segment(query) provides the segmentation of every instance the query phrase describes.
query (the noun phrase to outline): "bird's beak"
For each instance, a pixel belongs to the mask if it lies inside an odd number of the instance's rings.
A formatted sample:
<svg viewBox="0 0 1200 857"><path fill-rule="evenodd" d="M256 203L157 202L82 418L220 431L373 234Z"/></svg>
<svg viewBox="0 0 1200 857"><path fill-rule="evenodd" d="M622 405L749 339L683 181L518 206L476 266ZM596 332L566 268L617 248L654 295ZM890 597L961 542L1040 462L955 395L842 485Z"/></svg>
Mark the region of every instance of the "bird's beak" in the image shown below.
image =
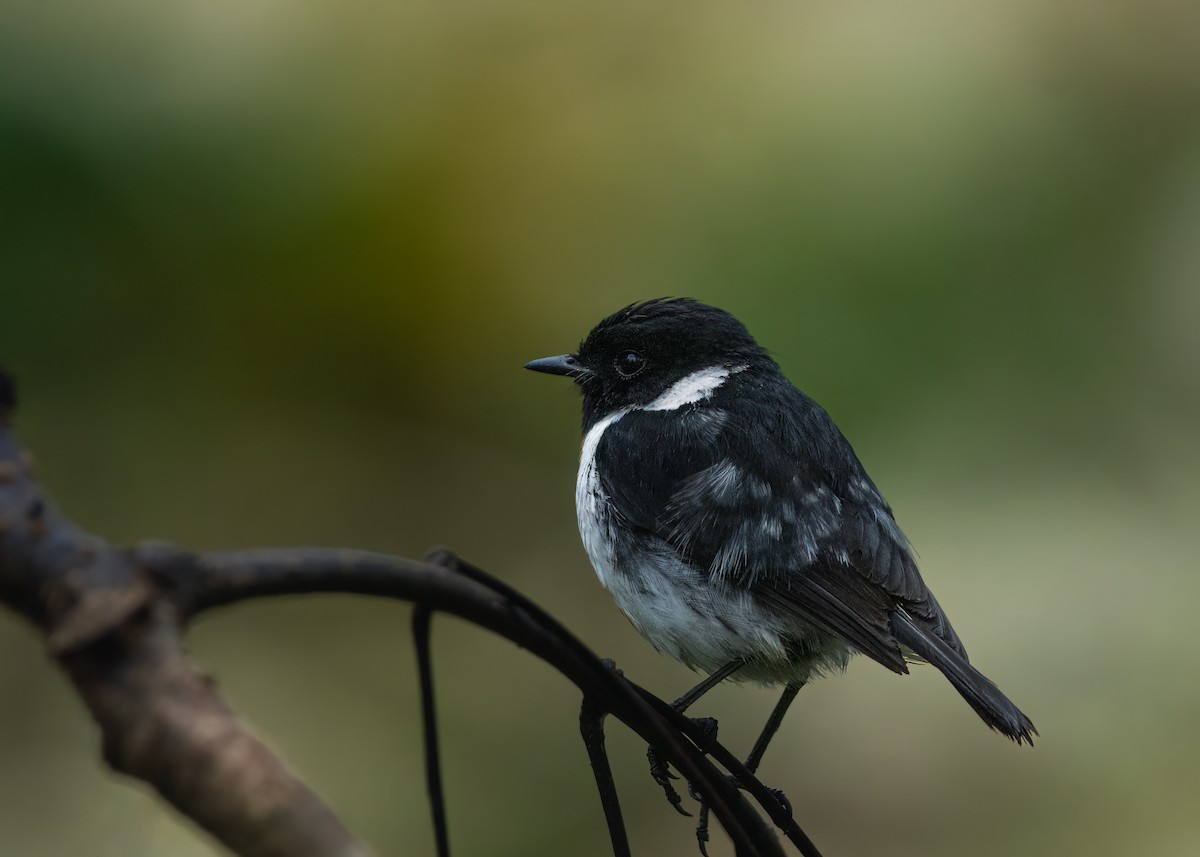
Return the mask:
<svg viewBox="0 0 1200 857"><path fill-rule="evenodd" d="M571 354L562 355L537 359L526 364L525 368L534 371L553 375L576 376L583 374L587 371L578 362L576 355Z"/></svg>

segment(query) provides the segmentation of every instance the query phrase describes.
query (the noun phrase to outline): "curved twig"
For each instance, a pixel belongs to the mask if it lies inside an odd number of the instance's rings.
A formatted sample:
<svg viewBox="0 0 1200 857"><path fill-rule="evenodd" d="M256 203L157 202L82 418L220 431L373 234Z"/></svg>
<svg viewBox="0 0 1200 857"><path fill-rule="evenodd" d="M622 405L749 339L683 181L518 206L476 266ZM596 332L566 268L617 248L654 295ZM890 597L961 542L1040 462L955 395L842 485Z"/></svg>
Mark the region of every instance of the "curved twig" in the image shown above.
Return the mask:
<svg viewBox="0 0 1200 857"><path fill-rule="evenodd" d="M218 606L256 598L308 592L342 592L418 601L430 609L451 613L509 639L552 665L596 702L655 747L707 800L736 845L749 854L781 854L777 838L724 775L697 748L700 739L680 729L644 698L641 691L613 671L562 626L522 596L495 581L485 585L479 579L485 573L458 559L454 568L470 570L468 574L422 562L362 551L338 549L270 549L190 555L156 546L138 552L140 561L161 583L173 589L181 614L190 618ZM770 794L746 771L747 788L756 783L765 795Z"/></svg>

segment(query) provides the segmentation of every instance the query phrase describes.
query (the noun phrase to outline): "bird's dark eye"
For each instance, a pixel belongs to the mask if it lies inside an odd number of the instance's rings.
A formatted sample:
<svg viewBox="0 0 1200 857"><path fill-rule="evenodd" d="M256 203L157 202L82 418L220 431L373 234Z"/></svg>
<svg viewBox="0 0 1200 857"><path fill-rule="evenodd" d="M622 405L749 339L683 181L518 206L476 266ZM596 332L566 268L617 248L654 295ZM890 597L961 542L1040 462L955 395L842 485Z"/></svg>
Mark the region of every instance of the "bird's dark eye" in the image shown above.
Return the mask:
<svg viewBox="0 0 1200 857"><path fill-rule="evenodd" d="M619 374L626 378L630 378L641 372L646 367L646 359L636 351L625 351L618 356L615 362L615 366Z"/></svg>

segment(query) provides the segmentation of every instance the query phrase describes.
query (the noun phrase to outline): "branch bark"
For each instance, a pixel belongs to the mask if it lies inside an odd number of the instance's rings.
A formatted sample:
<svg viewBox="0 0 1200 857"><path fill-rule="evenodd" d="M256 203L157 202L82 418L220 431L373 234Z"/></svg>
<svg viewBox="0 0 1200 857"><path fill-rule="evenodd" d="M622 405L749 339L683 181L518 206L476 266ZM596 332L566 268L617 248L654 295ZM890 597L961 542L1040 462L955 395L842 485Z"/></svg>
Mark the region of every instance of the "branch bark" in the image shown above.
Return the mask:
<svg viewBox="0 0 1200 857"><path fill-rule="evenodd" d="M250 731L222 701L212 681L185 658L182 645L183 615L132 553L84 533L64 517L34 478L32 457L21 450L10 429L15 397L11 379L0 369L0 601L44 631L51 652L64 669L101 731L104 758L114 770L148 782L171 804L237 854L247 857L366 857L368 850L358 843L321 799L289 771L277 755Z"/></svg>

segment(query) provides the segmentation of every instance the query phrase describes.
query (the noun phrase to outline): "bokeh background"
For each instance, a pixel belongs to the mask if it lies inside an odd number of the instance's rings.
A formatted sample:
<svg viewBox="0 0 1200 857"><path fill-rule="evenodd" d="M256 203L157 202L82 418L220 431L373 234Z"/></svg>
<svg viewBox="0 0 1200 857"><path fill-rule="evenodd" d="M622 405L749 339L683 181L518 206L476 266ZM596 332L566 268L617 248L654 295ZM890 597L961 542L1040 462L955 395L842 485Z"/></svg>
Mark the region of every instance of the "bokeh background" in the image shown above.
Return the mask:
<svg viewBox="0 0 1200 857"><path fill-rule="evenodd" d="M897 510L932 584L982 668L1034 717L1044 739L1022 751L989 732L932 669L901 679L865 661L804 691L762 770L828 855L1195 854L1200 850L1200 652L1193 638L1200 593L1196 543L1200 505L1200 18L1193 4L1150 0L918 4L434 2L223 0L8 3L0 13L0 357L22 381L21 431L55 496L82 524L123 543L158 537L196 548L308 544L356 546L412 555L445 543L524 590L641 682L670 699L695 679L639 639L597 584L575 535L573 489L579 413L570 384L520 371L526 359L570 350L600 317L637 298L686 294L729 308L772 350L792 378L832 412ZM193 650L237 707L383 856L433 851L421 776L417 700L405 605L314 596L238 607L207 618L192 634ZM437 620L435 641L453 844L457 855L606 855L607 837L575 721L579 700L563 679L518 650L454 619ZM0 852L23 857L203 857L216 847L147 793L101 769L96 731L29 629L0 614ZM690 824L669 809L645 773L644 747L617 726L609 741L638 853L695 854ZM775 695L728 686L705 701L731 747L748 749Z"/></svg>

